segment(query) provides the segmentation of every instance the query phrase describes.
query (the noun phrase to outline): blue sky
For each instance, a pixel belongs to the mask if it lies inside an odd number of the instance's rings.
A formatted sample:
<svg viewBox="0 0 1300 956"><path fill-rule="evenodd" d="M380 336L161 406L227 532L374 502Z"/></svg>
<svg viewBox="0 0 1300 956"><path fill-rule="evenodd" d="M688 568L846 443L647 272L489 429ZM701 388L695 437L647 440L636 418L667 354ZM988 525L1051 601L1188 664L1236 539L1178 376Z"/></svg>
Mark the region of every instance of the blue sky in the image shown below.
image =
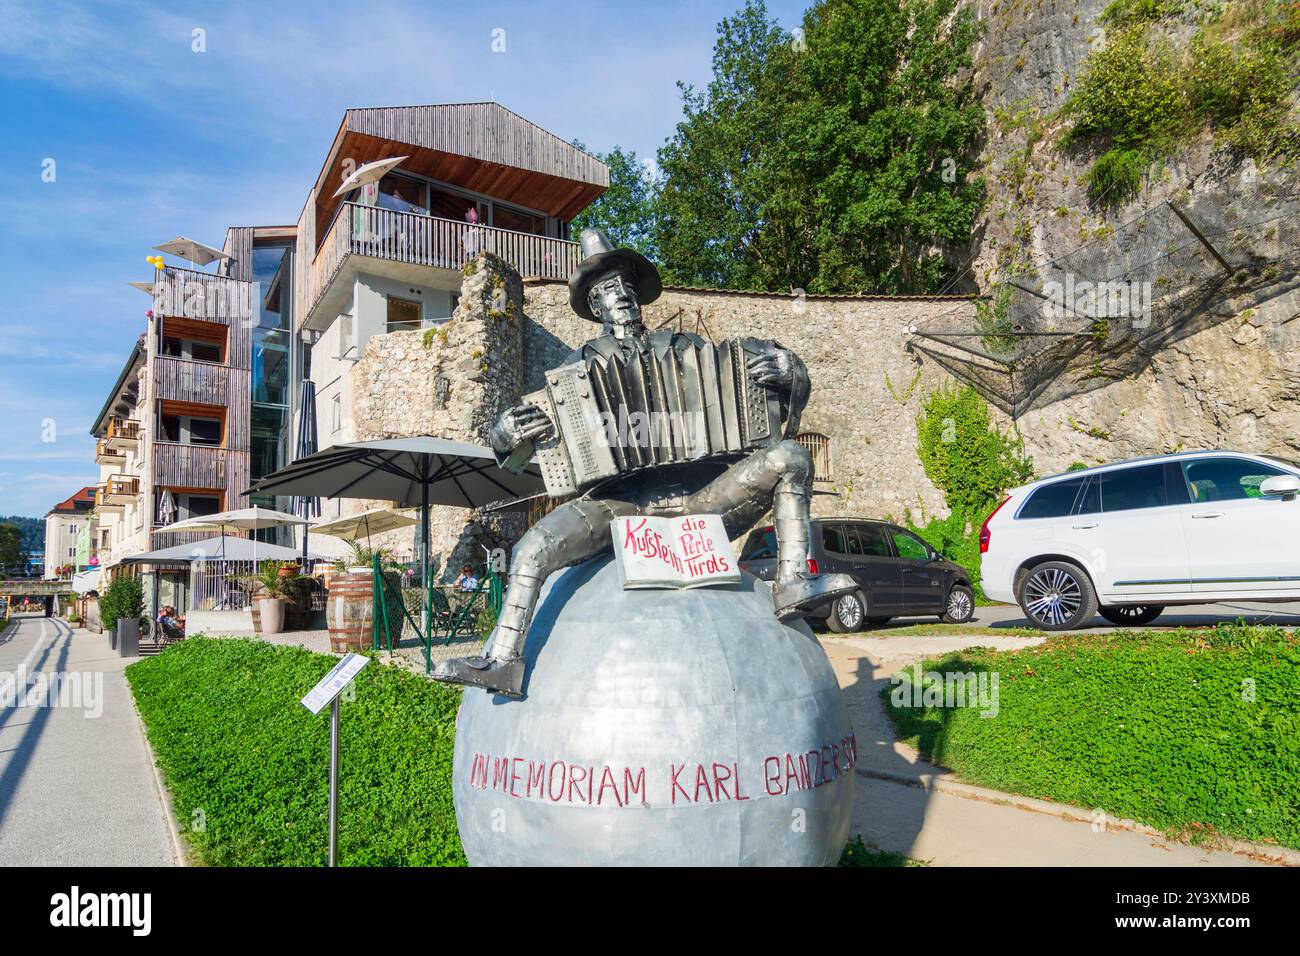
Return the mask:
<svg viewBox="0 0 1300 956"><path fill-rule="evenodd" d="M227 226L294 223L346 107L496 100L565 139L578 138L597 151L620 145L651 157L681 116L677 81L707 83L717 20L735 11L742 0L678 2L290 2L158 4L0 0L0 288L0 514L40 514L98 476L88 430L142 328L149 298L125 284L152 275L145 259L153 245L182 234L220 247ZM805 1L769 0L769 11L787 28L799 24ZM492 52L493 30L504 30L505 52ZM194 30L201 30L206 52L194 52ZM55 181L42 180L52 159Z"/></svg>

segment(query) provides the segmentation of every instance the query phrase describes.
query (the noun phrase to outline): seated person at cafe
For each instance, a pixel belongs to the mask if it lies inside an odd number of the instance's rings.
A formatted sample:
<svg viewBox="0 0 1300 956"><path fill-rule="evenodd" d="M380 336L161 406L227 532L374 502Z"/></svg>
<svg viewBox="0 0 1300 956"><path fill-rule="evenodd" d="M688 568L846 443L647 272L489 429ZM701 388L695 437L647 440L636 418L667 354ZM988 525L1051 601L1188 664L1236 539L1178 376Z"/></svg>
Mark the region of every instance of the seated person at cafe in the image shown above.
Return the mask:
<svg viewBox="0 0 1300 956"><path fill-rule="evenodd" d="M453 582L453 586L464 592L469 592L473 591L478 587L479 581L478 577L473 571L472 567L467 564L462 567L459 574Z"/></svg>

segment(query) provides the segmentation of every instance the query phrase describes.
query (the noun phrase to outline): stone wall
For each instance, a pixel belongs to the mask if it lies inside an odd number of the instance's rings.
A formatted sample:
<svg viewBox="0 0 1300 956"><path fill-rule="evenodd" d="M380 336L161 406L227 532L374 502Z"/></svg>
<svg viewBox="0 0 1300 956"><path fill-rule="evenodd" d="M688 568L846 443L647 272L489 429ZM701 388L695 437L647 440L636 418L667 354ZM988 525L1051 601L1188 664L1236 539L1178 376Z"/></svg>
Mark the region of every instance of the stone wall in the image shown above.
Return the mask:
<svg viewBox="0 0 1300 956"><path fill-rule="evenodd" d="M459 303L450 321L434 329L372 336L349 379L357 441L426 435L486 445L488 428L497 415L521 395L524 325L521 282L517 274L494 255L486 254L467 266ZM522 530L522 520L517 514L488 519L462 509L434 508L430 536L432 554L443 557L440 573L449 580L463 563L482 564L481 544L491 548L509 544ZM413 546L414 533L405 530L375 536L374 544L408 554ZM354 501L345 506L350 513L380 506L383 502Z"/></svg>
<svg viewBox="0 0 1300 956"><path fill-rule="evenodd" d="M831 480L817 483L813 513L903 517L947 514L943 497L925 475L916 454L916 420L923 396L941 381L950 380L940 367L924 364L909 347L910 327L920 322L966 328L973 320L975 301L969 297L812 297L668 288L659 300L643 308L644 319L651 328L664 324L716 340L744 336L775 339L802 356L812 380L812 393L800 429L830 437ZM569 307L566 283L530 279L526 284L525 391L541 387L543 371L562 362L574 346L600 332L597 324L578 318Z"/></svg>

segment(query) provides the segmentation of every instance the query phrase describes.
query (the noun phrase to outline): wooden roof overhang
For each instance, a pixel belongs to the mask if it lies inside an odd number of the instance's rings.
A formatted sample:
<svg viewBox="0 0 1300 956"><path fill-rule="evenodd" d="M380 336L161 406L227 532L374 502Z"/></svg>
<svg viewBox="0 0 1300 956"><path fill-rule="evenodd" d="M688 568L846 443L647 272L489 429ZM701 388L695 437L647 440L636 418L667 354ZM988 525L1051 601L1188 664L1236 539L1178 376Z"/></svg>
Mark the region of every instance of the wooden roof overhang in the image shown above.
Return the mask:
<svg viewBox="0 0 1300 956"><path fill-rule="evenodd" d="M568 221L608 188L608 169L602 162L495 103L348 110L316 184L315 212L317 246L323 239L343 197L332 196L349 171L367 163L394 156L408 156L398 170L418 174Z"/></svg>

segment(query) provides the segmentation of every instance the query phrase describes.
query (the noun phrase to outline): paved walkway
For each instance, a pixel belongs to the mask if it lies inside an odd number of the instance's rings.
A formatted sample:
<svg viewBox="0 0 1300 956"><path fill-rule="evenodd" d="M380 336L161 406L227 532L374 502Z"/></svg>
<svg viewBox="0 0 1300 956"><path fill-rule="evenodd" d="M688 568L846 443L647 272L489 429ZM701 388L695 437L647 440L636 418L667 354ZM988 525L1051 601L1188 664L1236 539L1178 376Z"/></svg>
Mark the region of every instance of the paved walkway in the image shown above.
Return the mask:
<svg viewBox="0 0 1300 956"><path fill-rule="evenodd" d="M859 757L852 831L879 848L945 866L1258 866L1247 856L1189 846L1131 830L1094 828L1089 811L1010 795L958 783L950 772L921 760L916 750L897 741L879 694L891 675L921 657L974 645L1014 648L1040 643L1043 639L982 636L966 637L827 638L822 640L841 683L857 738Z"/></svg>
<svg viewBox="0 0 1300 956"><path fill-rule="evenodd" d="M0 636L0 689L21 670L47 687L53 673L69 676L60 706L13 706L12 691L0 709L0 861L7 865L171 865L176 863L169 829L146 745L122 669L130 662L109 649L108 636L72 628L58 619L22 616Z"/></svg>

